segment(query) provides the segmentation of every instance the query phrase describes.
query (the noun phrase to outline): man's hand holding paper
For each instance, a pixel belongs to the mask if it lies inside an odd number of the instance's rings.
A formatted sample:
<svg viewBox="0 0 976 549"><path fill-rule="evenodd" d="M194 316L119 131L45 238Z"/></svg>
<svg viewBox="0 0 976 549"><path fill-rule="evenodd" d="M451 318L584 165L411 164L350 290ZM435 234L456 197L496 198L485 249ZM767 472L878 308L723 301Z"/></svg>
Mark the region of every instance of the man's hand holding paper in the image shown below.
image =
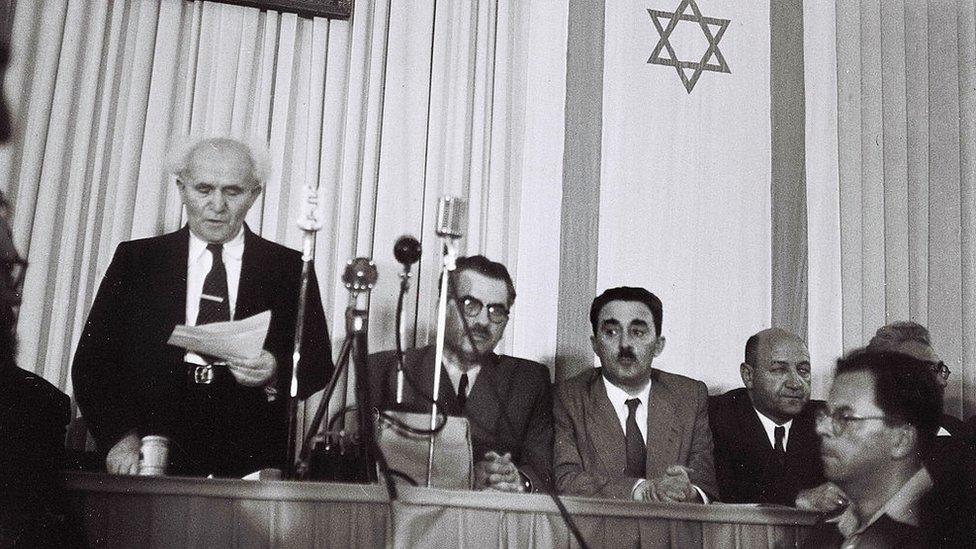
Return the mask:
<svg viewBox="0 0 976 549"><path fill-rule="evenodd" d="M189 326L179 325L175 327L169 339L168 344L184 348L192 352L217 358L238 366L238 371L248 370L266 373L261 382L268 381L276 369L275 358L262 348L269 330L271 314L268 310L245 319L226 322L218 322L197 326ZM243 384L247 385L242 378L251 379L256 376L234 373L235 378ZM236 368L231 368L232 373Z"/></svg>

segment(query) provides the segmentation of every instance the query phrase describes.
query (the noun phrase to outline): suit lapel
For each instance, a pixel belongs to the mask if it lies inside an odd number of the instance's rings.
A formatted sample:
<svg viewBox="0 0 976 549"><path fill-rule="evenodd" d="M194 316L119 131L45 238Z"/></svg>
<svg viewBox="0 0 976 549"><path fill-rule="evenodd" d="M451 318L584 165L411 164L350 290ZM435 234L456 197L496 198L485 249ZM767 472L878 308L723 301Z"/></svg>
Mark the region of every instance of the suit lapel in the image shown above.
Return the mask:
<svg viewBox="0 0 976 549"><path fill-rule="evenodd" d="M412 364L407 364L406 367L410 369L411 378L420 384L418 389L431 396L433 391L434 367L436 356L436 346L430 345L423 353L420 360ZM456 392L445 369L441 366L441 375L438 399L437 400L440 410L450 415L459 415ZM415 407L426 408L429 412L429 405L424 398L415 394L413 400Z"/></svg>
<svg viewBox="0 0 976 549"><path fill-rule="evenodd" d="M667 384L661 381L659 376L655 376L652 382L648 408L647 441L647 453L646 472L647 478L655 478L661 475L668 466L678 462L679 447L677 441L680 434L680 427L676 420L674 402L675 396L671 391Z"/></svg>
<svg viewBox="0 0 976 549"><path fill-rule="evenodd" d="M612 406L606 391L602 376L602 371L598 370L598 375L594 376L589 388L590 394L589 400L592 405L592 410L584 410L585 422L597 454L605 470L612 475L623 473L626 467L626 453L625 434L620 425L618 417Z"/></svg>
<svg viewBox="0 0 976 549"><path fill-rule="evenodd" d="M262 251L258 238L245 224L244 228L245 234L244 250L242 257L236 304L234 314L234 320L244 319L271 307L263 303L265 297L260 290L267 286L261 278L268 270L264 264L266 258Z"/></svg>
<svg viewBox="0 0 976 549"><path fill-rule="evenodd" d="M189 247L189 228L185 225L181 230L166 236L160 249L159 268L156 272L148 273L152 278L153 295L157 296L168 326L173 326L186 323L186 300L187 270Z"/></svg>

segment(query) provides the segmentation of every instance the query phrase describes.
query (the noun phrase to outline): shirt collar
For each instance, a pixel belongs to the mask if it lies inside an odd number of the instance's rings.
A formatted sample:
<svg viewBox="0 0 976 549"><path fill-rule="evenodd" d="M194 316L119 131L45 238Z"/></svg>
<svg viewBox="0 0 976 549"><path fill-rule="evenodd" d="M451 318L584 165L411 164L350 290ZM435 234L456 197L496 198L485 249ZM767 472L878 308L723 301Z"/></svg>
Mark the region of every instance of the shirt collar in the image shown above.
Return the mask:
<svg viewBox="0 0 976 549"><path fill-rule="evenodd" d="M781 425L776 423L770 418L761 413L759 410L753 407L769 439L773 441L775 440L775 428L781 426L785 428L784 445L784 450L788 442L791 427L793 419L791 419Z"/></svg>
<svg viewBox="0 0 976 549"><path fill-rule="evenodd" d="M639 398L641 403L646 406L649 401L649 396L651 388L651 380L649 380L646 386L633 395L618 387L608 380L605 376L600 375L606 389L607 396L613 405L615 409L625 409L627 400L634 398Z"/></svg>
<svg viewBox="0 0 976 549"><path fill-rule="evenodd" d="M229 259L240 260L243 255L245 236L245 230L243 224L237 235L223 245L223 255ZM189 261L194 262L198 261L206 251L208 243L198 237L190 229L189 234Z"/></svg>
<svg viewBox="0 0 976 549"><path fill-rule="evenodd" d="M908 480L902 486L866 523L860 526L853 505L848 506L843 513L825 522L836 523L841 534L847 539L862 533L884 515L888 515L892 520L917 527L919 523L918 517L919 513L918 505L921 498L933 485L933 481L927 470L922 468Z"/></svg>

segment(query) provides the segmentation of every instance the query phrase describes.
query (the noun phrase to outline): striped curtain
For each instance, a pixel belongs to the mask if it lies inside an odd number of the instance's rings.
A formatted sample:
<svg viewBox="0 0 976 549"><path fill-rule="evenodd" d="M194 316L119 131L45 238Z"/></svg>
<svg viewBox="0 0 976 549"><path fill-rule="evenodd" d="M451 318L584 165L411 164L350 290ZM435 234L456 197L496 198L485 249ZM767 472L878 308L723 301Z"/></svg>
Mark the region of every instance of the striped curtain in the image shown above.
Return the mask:
<svg viewBox="0 0 976 549"><path fill-rule="evenodd" d="M807 78L808 125L807 130L810 257L811 339L838 352L865 344L879 326L891 321L910 319L929 327L935 348L953 371L947 391L946 411L962 418L976 413L976 149L976 6L970 1L954 0L904 1L868 0L811 5L806 10L807 74L817 73L825 77L816 83Z"/></svg>
<svg viewBox="0 0 976 549"><path fill-rule="evenodd" d="M343 337L346 294L339 277L347 257L373 256L381 277L373 292L370 343L375 350L393 347L393 313L399 282L391 248L398 235L412 232L423 242L425 253L412 285L409 327L417 327L417 344L425 343L431 335L431 303L440 254L432 226L438 196L449 192L470 200L470 214L464 252L483 253L508 264L521 290L504 349L551 362L555 336L536 335L540 316L555 309L555 289L526 268L536 256L548 257L551 272L559 268L540 233L558 233L559 184L562 146L560 54L566 30L537 24L552 13L520 2L437 2L357 1L351 21L333 21L202 1L42 0L18 3L13 25L13 60L5 88L19 123L14 141L0 151L0 189L15 202L14 240L30 262L19 326L21 367L37 372L70 394L70 359L102 275L120 241L166 233L185 221L172 177L165 173L165 151L180 136L229 135L266 144L270 151L270 174L263 194L247 216L249 226L264 237L297 248L302 237L296 225L304 185L324 187L328 214L316 244L316 268L333 339ZM554 199L543 203L525 199L526 188L553 187Z"/></svg>

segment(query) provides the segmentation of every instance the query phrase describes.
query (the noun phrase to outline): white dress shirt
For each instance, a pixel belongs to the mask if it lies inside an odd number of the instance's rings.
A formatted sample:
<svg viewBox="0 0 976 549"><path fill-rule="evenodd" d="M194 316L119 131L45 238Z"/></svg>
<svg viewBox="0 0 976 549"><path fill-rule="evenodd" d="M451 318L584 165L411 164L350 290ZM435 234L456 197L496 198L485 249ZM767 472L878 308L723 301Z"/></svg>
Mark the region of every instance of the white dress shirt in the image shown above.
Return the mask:
<svg viewBox="0 0 976 549"><path fill-rule="evenodd" d="M447 360L444 360L444 366L448 375L456 394L458 393L460 381L462 374L467 373L468 377L468 385L465 397L469 396L481 368L480 364L474 366L465 371L461 370L458 366Z"/></svg>
<svg viewBox="0 0 976 549"><path fill-rule="evenodd" d="M792 424L792 419L781 425L777 424L772 420L754 408L757 415L767 435L771 448L775 448L775 428L781 426L785 428L785 433L783 441L783 445L784 451L787 447Z"/></svg>
<svg viewBox="0 0 976 549"><path fill-rule="evenodd" d="M626 433L626 421L629 414L629 410L626 401L633 398L638 398L640 401L635 411L635 417L637 425L640 430L642 440L647 441L647 435L648 411L647 403L649 399L651 388L651 381L649 380L646 386L633 395L616 386L604 377L601 378L605 386L607 395L620 423L623 432Z"/></svg>
<svg viewBox="0 0 976 549"><path fill-rule="evenodd" d="M186 314L186 325L195 327L199 309L200 301L205 279L211 268L213 261L212 255L207 249L207 242L199 238L190 231L187 271ZM244 248L244 230L243 225L238 233L233 239L223 244L222 257L227 277L230 318L234 319ZM187 352L184 358L186 362L196 364L205 365L206 361L196 353Z"/></svg>
<svg viewBox="0 0 976 549"><path fill-rule="evenodd" d="M647 445L648 404L650 396L652 383L650 379L645 387L633 394L627 392L613 384L606 377L601 376L607 395L620 423L622 430L626 435L626 422L629 412L626 401L635 397L640 400L635 411L635 418L643 440ZM691 485L697 491L704 503L709 503L709 498L697 485ZM648 479L639 479L635 484L631 493L635 494Z"/></svg>

